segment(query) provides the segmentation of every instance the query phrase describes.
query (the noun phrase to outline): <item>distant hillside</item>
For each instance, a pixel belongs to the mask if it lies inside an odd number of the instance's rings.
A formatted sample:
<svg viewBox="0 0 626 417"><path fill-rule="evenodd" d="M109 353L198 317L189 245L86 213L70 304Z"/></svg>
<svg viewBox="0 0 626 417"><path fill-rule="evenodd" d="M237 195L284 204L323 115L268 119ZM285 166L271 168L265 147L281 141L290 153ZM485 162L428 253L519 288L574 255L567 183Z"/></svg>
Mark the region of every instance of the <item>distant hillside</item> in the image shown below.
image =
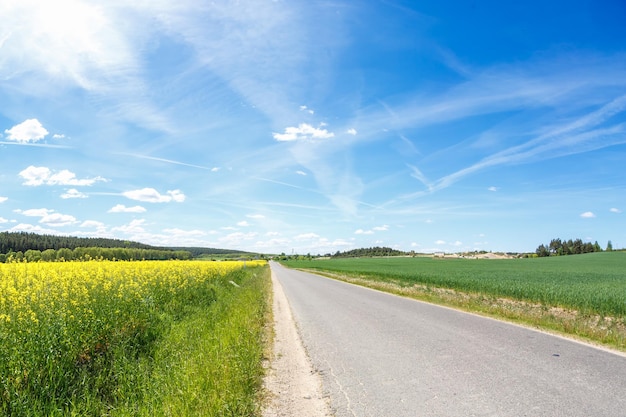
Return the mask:
<svg viewBox="0 0 626 417"><path fill-rule="evenodd" d="M169 249L180 251L186 251L191 253L192 257L196 258L216 256L223 257L255 257L260 255L255 253L238 250L228 249L209 248L201 247L170 247Z"/></svg>
<svg viewBox="0 0 626 417"><path fill-rule="evenodd" d="M147 249L170 250L165 248L157 247L131 241L106 238L104 238L61 236L21 232L0 232L0 253L19 252L25 252L28 250L36 250L43 251L49 249L59 250L63 248L72 250L81 247L118 248Z"/></svg>
<svg viewBox="0 0 626 417"><path fill-rule="evenodd" d="M331 256L335 258L350 257L369 257L392 256L406 256L410 254L403 251L396 250L388 247L372 247L370 248L364 248L356 249L344 252L338 252Z"/></svg>

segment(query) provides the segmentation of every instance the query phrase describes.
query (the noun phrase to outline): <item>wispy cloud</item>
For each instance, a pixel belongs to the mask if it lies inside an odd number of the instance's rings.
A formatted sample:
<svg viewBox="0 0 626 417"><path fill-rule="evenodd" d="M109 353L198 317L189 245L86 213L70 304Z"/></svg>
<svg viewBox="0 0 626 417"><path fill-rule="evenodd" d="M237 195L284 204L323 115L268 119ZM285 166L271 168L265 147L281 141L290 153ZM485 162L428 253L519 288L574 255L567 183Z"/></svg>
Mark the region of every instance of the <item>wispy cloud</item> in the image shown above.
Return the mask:
<svg viewBox="0 0 626 417"><path fill-rule="evenodd" d="M123 192L122 195L130 199L144 202L157 203L179 202L184 202L186 197L180 190L171 190L167 191L165 195L161 194L153 188L145 188L141 189Z"/></svg>
<svg viewBox="0 0 626 417"><path fill-rule="evenodd" d="M580 214L580 217L583 218L594 218L597 216L593 213L594 212L588 211Z"/></svg>
<svg viewBox="0 0 626 417"><path fill-rule="evenodd" d="M189 167L196 168L204 170L208 170L212 172L216 172L219 171L219 168L186 163L184 162L168 159L144 155L128 153L123 153L119 152L115 154L128 156L141 159L150 160L171 164Z"/></svg>

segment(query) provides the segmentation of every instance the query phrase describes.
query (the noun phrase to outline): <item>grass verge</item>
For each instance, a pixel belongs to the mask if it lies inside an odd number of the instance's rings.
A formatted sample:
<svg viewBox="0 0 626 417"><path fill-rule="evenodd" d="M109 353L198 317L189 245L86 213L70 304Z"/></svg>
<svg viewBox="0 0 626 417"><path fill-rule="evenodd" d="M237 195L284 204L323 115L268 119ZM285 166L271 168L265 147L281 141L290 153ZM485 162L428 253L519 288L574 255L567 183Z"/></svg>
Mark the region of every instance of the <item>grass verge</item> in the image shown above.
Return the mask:
<svg viewBox="0 0 626 417"><path fill-rule="evenodd" d="M224 416L240 417L260 415L262 378L264 374L263 361L266 351L266 333L271 285L268 266L253 272L247 271L248 276L238 280L239 287L235 286L208 309L199 309L180 322L174 325L157 347L151 372L148 380L143 381L144 393L141 405L130 404L115 411L114 416Z"/></svg>

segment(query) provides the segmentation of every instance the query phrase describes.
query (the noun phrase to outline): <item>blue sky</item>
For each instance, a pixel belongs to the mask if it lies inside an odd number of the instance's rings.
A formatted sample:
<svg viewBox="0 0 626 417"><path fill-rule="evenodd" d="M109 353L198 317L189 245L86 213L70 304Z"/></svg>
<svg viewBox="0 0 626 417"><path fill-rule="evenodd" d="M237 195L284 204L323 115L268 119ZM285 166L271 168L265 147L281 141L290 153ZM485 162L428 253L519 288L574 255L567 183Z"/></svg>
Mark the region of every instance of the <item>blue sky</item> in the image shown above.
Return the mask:
<svg viewBox="0 0 626 417"><path fill-rule="evenodd" d="M156 245L222 247L270 253L325 253L378 245L419 252L480 250L530 251L553 238L577 238L626 248L626 24L626 4L622 1L433 2L423 1L152 0L148 1L6 0L0 4L0 218L0 230L128 239Z"/></svg>

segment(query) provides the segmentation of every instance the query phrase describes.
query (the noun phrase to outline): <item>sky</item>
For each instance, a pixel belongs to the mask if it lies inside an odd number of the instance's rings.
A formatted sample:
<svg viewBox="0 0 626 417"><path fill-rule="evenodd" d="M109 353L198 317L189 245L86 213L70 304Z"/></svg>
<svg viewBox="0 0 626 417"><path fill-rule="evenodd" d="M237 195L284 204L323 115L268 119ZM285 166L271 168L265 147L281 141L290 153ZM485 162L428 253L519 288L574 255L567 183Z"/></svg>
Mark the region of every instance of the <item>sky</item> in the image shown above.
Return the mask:
<svg viewBox="0 0 626 417"><path fill-rule="evenodd" d="M532 251L554 238L579 239L626 248L626 3L622 0L523 1L319 0L56 0L2 0L0 10L0 230L123 239L161 246L197 246L271 253L323 254L379 245L415 252Z"/></svg>

